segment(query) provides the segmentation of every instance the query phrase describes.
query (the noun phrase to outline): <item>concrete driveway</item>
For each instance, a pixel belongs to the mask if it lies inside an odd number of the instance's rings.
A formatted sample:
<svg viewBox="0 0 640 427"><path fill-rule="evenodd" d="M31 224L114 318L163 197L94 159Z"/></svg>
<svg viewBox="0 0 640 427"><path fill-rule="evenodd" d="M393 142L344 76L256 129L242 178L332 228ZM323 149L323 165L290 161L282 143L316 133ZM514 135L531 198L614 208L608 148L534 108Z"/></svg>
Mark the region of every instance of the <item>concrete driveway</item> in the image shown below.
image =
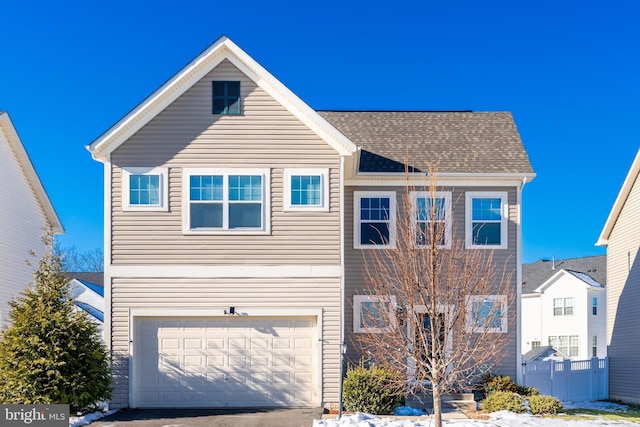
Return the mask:
<svg viewBox="0 0 640 427"><path fill-rule="evenodd" d="M323 408L265 409L243 408L241 409L145 409L123 410L94 422L89 426L96 427L241 427L312 427L314 419L321 419Z"/></svg>

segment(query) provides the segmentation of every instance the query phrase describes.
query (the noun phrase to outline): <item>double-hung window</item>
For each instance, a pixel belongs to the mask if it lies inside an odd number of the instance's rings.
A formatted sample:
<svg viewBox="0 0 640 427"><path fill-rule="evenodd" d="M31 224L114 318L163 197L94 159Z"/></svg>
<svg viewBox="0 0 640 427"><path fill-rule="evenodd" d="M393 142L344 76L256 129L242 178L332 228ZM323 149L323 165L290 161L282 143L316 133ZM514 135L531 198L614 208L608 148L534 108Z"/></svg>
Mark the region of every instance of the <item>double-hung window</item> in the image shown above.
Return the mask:
<svg viewBox="0 0 640 427"><path fill-rule="evenodd" d="M572 357L577 357L579 354L579 336L575 335L570 336L549 336L549 345L555 348L566 355Z"/></svg>
<svg viewBox="0 0 640 427"><path fill-rule="evenodd" d="M379 333L388 331L396 324L394 308L395 306L395 296L384 296L354 295L354 311L354 332L359 333Z"/></svg>
<svg viewBox="0 0 640 427"><path fill-rule="evenodd" d="M450 248L451 242L451 192L436 192L435 196L427 192L411 192L411 199L413 204L416 245L421 246L429 246L432 241L435 241L438 246L444 248Z"/></svg>
<svg viewBox="0 0 640 427"><path fill-rule="evenodd" d="M477 295L467 297L467 318L468 320L467 327L470 332L507 333L507 303L506 296L502 295Z"/></svg>
<svg viewBox="0 0 640 427"><path fill-rule="evenodd" d="M122 168L122 210L127 211L168 211L168 206L167 200L168 196L168 173L166 168Z"/></svg>
<svg viewBox="0 0 640 427"><path fill-rule="evenodd" d="M284 185L284 204L283 209L286 211L329 211L329 169L300 169L288 168L283 171Z"/></svg>
<svg viewBox="0 0 640 427"><path fill-rule="evenodd" d="M508 210L508 197L507 192L466 192L466 248L479 248L505 249L508 247L507 242Z"/></svg>
<svg viewBox="0 0 640 427"><path fill-rule="evenodd" d="M238 115L241 113L240 92L240 81L212 81L212 110L213 114L232 115Z"/></svg>
<svg viewBox="0 0 640 427"><path fill-rule="evenodd" d="M553 316L560 316L573 315L574 311L574 301L573 297L568 297L564 298L553 298Z"/></svg>
<svg viewBox="0 0 640 427"><path fill-rule="evenodd" d="M254 232L268 231L268 222L269 169L185 169L183 179L183 228L185 233L241 231Z"/></svg>
<svg viewBox="0 0 640 427"><path fill-rule="evenodd" d="M596 297L592 297L592 315L597 315L598 298Z"/></svg>
<svg viewBox="0 0 640 427"><path fill-rule="evenodd" d="M372 192L354 191L354 248L373 248L371 249L391 248L395 247L395 228L396 192Z"/></svg>

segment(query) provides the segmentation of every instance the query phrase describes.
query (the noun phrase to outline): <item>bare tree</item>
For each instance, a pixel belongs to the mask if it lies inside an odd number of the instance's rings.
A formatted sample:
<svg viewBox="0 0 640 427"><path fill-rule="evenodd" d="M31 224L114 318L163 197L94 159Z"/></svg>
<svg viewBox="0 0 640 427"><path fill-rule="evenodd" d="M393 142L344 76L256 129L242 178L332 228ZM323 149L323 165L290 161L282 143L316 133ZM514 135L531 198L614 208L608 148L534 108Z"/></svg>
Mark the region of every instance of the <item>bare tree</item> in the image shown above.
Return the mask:
<svg viewBox="0 0 640 427"><path fill-rule="evenodd" d="M57 240L54 245L54 252L62 261L62 269L66 272L102 272L104 269L104 258L102 249L96 248L83 253L79 253L77 247L73 245L69 247L63 247Z"/></svg>
<svg viewBox="0 0 640 427"><path fill-rule="evenodd" d="M360 309L365 323L379 327L384 333L359 334L357 341L363 352L377 363L389 364L407 373L401 386L409 395L432 395L436 426L442 426L441 401L443 394L466 389L501 360L508 338L506 327L507 307L515 302L515 291L506 265L500 266L494 262L492 250L466 249L464 237L457 236L456 225L451 220L453 203L438 193L436 172L430 171L429 186L418 191L407 182L406 190L397 211L395 235L395 247L369 251L365 255L364 277L371 301L376 301L366 309Z"/></svg>

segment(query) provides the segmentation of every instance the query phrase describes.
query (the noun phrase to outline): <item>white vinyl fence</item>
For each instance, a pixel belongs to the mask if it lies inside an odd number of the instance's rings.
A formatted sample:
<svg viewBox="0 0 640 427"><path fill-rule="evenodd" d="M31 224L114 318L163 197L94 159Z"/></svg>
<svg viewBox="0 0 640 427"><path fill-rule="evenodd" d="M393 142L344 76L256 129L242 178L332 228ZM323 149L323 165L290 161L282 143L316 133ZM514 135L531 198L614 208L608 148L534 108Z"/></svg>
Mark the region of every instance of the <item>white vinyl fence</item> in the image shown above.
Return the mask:
<svg viewBox="0 0 640 427"><path fill-rule="evenodd" d="M608 358L601 359L593 358L589 360L574 361L570 360L556 361L552 360L536 362L524 362L523 367L523 382L525 386L532 386L538 389L542 395L554 396L562 401L590 401L608 399L608 389L609 371Z"/></svg>

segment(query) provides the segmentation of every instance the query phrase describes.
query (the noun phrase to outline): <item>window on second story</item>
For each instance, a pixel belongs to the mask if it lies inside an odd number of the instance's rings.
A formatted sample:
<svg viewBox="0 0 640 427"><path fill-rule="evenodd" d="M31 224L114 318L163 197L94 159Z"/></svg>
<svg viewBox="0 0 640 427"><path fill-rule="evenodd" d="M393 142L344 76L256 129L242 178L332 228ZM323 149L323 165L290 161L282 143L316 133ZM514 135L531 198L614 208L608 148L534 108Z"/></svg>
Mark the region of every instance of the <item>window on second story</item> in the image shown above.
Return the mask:
<svg viewBox="0 0 640 427"><path fill-rule="evenodd" d="M436 240L439 247L444 248L449 248L451 244L451 192L436 192L435 197L427 192L412 192L411 196L414 212L414 222L416 237L416 244L419 246L428 246L432 239Z"/></svg>
<svg viewBox="0 0 640 427"><path fill-rule="evenodd" d="M354 248L368 248L372 249L389 248L395 247L395 228L396 192L376 192L354 191Z"/></svg>
<svg viewBox="0 0 640 427"><path fill-rule="evenodd" d="M122 168L122 210L127 211L164 211L168 210L168 172L166 168Z"/></svg>
<svg viewBox="0 0 640 427"><path fill-rule="evenodd" d="M285 211L329 211L329 173L328 169L284 169L283 176L284 181L283 185L284 189L284 205L283 207Z"/></svg>
<svg viewBox="0 0 640 427"><path fill-rule="evenodd" d="M553 316L574 315L574 301L573 297L569 297L565 298L553 298Z"/></svg>
<svg viewBox="0 0 640 427"><path fill-rule="evenodd" d="M592 315L597 315L597 311L598 299L597 297L592 297Z"/></svg>
<svg viewBox="0 0 640 427"><path fill-rule="evenodd" d="M508 200L507 192L466 192L466 247L478 249L482 248L493 249L505 249L508 247L507 238L508 214Z"/></svg>
<svg viewBox="0 0 640 427"><path fill-rule="evenodd" d="M232 115L238 115L241 113L240 90L240 81L212 81L212 110L213 114Z"/></svg>
<svg viewBox="0 0 640 427"><path fill-rule="evenodd" d="M183 177L183 229L185 233L232 232L254 232L268 231L268 201L269 189L268 185L269 171L262 169L185 169Z"/></svg>

